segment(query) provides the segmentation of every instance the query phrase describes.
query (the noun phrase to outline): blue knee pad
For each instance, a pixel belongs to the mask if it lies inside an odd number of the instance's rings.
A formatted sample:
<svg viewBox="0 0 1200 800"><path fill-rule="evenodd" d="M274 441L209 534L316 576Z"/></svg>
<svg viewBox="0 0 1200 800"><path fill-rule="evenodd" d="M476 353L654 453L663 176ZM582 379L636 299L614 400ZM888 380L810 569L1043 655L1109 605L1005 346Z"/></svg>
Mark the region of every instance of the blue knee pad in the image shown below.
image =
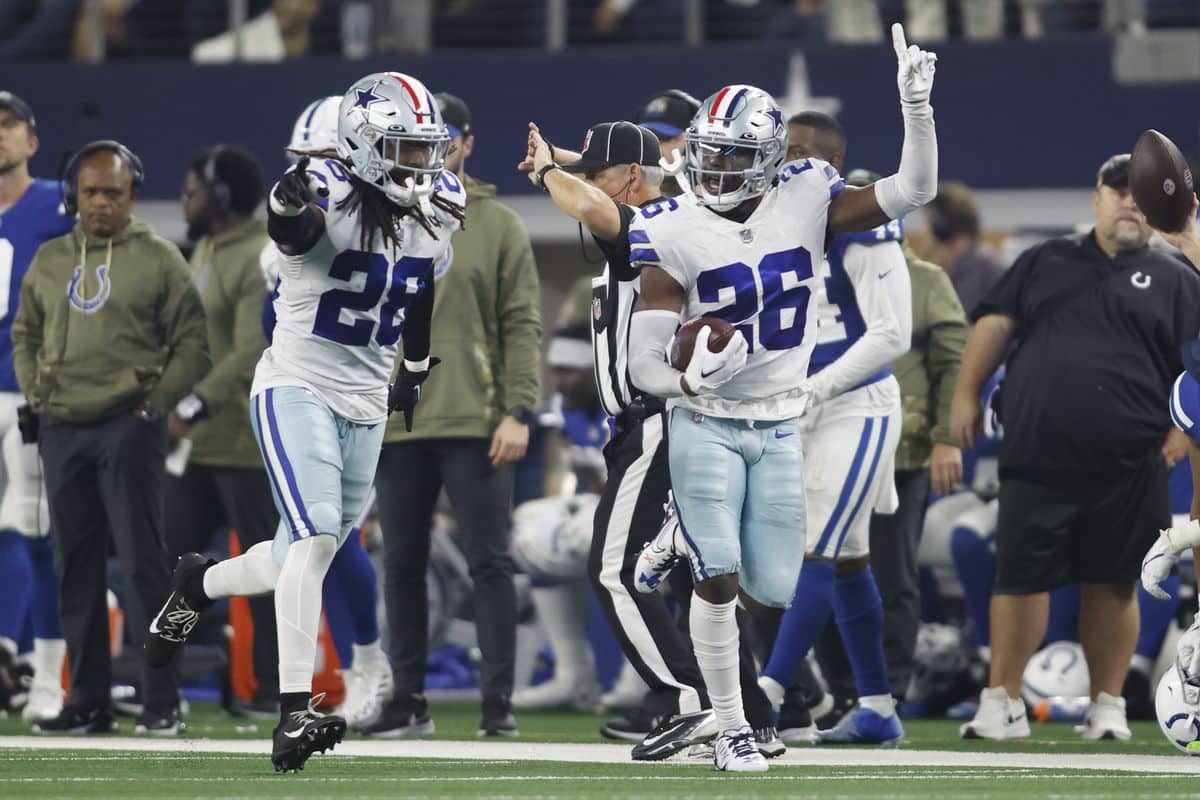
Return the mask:
<svg viewBox="0 0 1200 800"><path fill-rule="evenodd" d="M995 531L979 531L971 526L955 526L951 534L951 552L962 588L967 612L972 625L973 640L976 646L988 646L990 641L990 629L989 608L995 580L996 560L994 549Z"/></svg>

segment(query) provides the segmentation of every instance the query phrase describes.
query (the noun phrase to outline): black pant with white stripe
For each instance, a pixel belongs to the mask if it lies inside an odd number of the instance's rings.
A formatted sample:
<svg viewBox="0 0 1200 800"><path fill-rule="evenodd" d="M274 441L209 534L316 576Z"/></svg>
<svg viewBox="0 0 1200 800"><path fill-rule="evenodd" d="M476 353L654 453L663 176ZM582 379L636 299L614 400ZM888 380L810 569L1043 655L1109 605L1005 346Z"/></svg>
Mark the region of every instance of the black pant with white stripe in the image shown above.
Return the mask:
<svg viewBox="0 0 1200 800"><path fill-rule="evenodd" d="M645 413L640 403L636 404L618 418L617 434L603 449L608 469L606 486L596 511L588 571L603 610L628 660L650 688L642 709L654 716L694 712L711 706L685 627L681 628L661 593L641 594L634 587L634 568L643 546L657 534L663 523L670 481L664 413ZM741 650L743 699L749 721L756 729L770 724L770 706L756 684L756 669L745 638ZM685 609L690 597L690 580L680 599ZM686 575L686 568L674 571Z"/></svg>

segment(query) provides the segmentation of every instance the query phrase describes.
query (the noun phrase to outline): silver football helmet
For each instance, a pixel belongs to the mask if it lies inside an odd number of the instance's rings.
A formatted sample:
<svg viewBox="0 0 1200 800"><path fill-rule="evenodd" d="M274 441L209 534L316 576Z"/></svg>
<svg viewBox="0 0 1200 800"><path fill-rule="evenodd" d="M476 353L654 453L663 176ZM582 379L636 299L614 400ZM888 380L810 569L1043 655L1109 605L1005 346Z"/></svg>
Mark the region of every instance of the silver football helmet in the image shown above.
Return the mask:
<svg viewBox="0 0 1200 800"><path fill-rule="evenodd" d="M291 139L288 146L288 158L293 164L301 157L290 151L320 152L337 150L339 113L342 96L335 95L318 99L307 105L294 124Z"/></svg>
<svg viewBox="0 0 1200 800"><path fill-rule="evenodd" d="M382 72L366 76L353 84L341 100L338 121L338 145L340 155L349 162L353 174L384 193L391 201L410 208L434 193L451 141L440 111L431 94L419 80L398 72Z"/></svg>
<svg viewBox="0 0 1200 800"><path fill-rule="evenodd" d="M762 196L772 186L786 158L787 130L782 112L770 94L753 86L731 85L723 88L704 101L685 134L687 182L700 204L718 211L729 211L748 199Z"/></svg>

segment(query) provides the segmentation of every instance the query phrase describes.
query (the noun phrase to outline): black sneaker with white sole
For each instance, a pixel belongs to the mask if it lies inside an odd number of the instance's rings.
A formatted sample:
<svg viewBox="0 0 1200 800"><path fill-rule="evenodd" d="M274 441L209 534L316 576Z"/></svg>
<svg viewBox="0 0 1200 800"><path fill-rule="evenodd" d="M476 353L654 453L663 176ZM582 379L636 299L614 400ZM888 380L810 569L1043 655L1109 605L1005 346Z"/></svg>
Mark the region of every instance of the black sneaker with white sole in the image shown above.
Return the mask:
<svg viewBox="0 0 1200 800"><path fill-rule="evenodd" d="M649 732L640 743L632 749L631 758L638 761L657 761L669 758L686 748L712 740L718 732L715 714L708 709L688 714L676 714L662 720L659 725Z"/></svg>
<svg viewBox="0 0 1200 800"><path fill-rule="evenodd" d="M482 703L482 712L480 725L478 731L478 736L498 736L513 737L520 734L512 710L512 704L509 696L484 696Z"/></svg>
<svg viewBox="0 0 1200 800"><path fill-rule="evenodd" d="M610 740L640 742L667 719L669 715L655 715L642 708L638 708L626 715L608 720L600 729L601 735Z"/></svg>
<svg viewBox="0 0 1200 800"><path fill-rule="evenodd" d="M356 732L381 738L414 738L434 735L435 731L434 723L430 715L427 701L423 695L411 694L397 694L384 706L378 719L369 725L355 728Z"/></svg>
<svg viewBox="0 0 1200 800"><path fill-rule="evenodd" d="M779 757L786 752L787 746L780 736L776 728L771 726L754 730L757 748L760 754L769 759Z"/></svg>
<svg viewBox="0 0 1200 800"><path fill-rule="evenodd" d="M151 623L145 647L147 663L152 669L166 666L185 642L197 622L200 613L211 605L212 601L203 594L202 583L204 571L215 562L198 553L187 553L179 557L173 576L173 591Z"/></svg>
<svg viewBox="0 0 1200 800"><path fill-rule="evenodd" d="M336 744L342 741L347 729L346 721L342 717L322 714L315 710L315 706L320 702L322 694L311 699L307 707L287 714L276 727L273 734L272 762L277 772L299 772L312 754L332 750Z"/></svg>
<svg viewBox="0 0 1200 800"><path fill-rule="evenodd" d="M55 718L35 723L31 726L34 732L42 734L65 735L82 735L112 733L118 732L118 726L111 710L107 708L83 708L76 706L68 706Z"/></svg>
<svg viewBox="0 0 1200 800"><path fill-rule="evenodd" d="M147 710L139 716L134 730L135 734L165 737L182 735L188 728L181 718L179 709L171 709L166 715Z"/></svg>
<svg viewBox="0 0 1200 800"><path fill-rule="evenodd" d="M779 715L777 727L778 734L782 742L786 744L812 744L816 738L817 728L813 721L810 710L799 702L788 702L786 698Z"/></svg>

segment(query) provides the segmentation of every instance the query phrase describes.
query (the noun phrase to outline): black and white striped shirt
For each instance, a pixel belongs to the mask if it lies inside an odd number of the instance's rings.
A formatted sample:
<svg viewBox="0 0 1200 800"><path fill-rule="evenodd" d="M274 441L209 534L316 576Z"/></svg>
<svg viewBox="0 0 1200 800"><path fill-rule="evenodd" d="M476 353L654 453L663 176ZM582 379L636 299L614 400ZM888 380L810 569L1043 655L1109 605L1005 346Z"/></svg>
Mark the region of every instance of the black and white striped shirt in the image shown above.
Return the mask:
<svg viewBox="0 0 1200 800"><path fill-rule="evenodd" d="M604 409L614 417L624 412L632 402L643 394L632 382L628 368L628 343L630 318L640 288L639 271L630 265L629 224L637 213L636 207L618 203L621 219L620 233L612 240L594 239L607 258L603 273L592 281L591 325L596 386Z"/></svg>

